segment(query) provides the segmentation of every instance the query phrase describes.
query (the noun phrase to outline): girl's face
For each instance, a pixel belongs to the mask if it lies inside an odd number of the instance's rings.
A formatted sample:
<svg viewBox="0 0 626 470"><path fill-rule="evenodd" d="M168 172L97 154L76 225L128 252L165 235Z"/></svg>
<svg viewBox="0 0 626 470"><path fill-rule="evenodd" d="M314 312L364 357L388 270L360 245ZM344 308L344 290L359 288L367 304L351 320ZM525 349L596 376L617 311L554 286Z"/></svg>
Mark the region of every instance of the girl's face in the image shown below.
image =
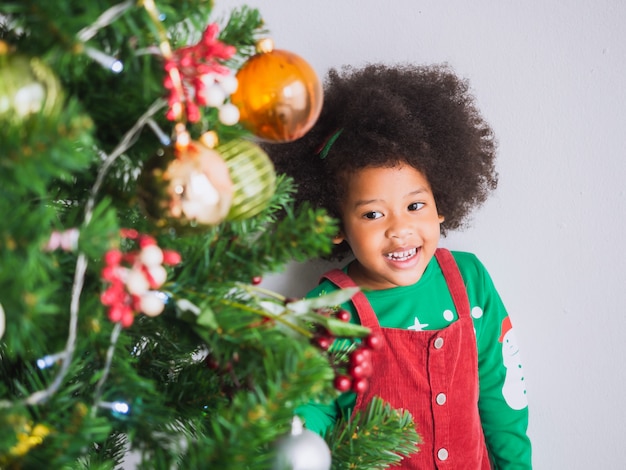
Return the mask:
<svg viewBox="0 0 626 470"><path fill-rule="evenodd" d="M409 165L402 163L392 167L368 167L348 176L346 196L341 206L343 231L334 239L335 244L346 240L357 260L350 265L349 274L358 286L377 290L414 284L421 278L437 247L440 235L440 225L445 219L438 214L434 198L429 183L422 173Z"/></svg>

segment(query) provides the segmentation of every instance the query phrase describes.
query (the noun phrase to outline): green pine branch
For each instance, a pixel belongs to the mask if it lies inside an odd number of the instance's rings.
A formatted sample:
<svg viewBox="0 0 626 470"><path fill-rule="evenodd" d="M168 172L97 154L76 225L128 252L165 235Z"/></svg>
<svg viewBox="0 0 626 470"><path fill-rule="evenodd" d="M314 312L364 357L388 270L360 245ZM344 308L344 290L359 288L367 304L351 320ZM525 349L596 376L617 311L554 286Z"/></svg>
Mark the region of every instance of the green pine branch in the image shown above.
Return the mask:
<svg viewBox="0 0 626 470"><path fill-rule="evenodd" d="M405 457L417 452L420 439L416 432L414 423L411 415L408 411L396 410L379 398L374 398L364 410L358 412L352 417L340 420L333 429L329 431L325 437L333 456L332 470L355 469L369 470L384 469L391 465L398 464Z"/></svg>

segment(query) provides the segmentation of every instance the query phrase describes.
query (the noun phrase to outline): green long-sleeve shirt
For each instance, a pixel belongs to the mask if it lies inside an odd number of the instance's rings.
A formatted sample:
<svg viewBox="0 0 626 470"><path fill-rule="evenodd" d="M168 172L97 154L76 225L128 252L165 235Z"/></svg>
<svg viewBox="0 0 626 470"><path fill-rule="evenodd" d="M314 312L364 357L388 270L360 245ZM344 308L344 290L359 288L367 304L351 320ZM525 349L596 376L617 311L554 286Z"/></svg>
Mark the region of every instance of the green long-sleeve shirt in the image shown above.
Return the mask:
<svg viewBox="0 0 626 470"><path fill-rule="evenodd" d="M452 252L466 286L477 340L479 383L479 411L488 449L497 468L506 469L531 469L531 445L527 436L528 414L526 392L519 351L506 309L488 273L480 261L473 254L462 252ZM376 314L381 327L417 330L431 330L442 329L458 319L457 314L438 262L433 257L419 282L410 286L364 292ZM304 418L307 428L322 434L334 423L340 414L347 414L354 408L356 397L355 393L344 393L334 403L324 406L309 404L299 408L298 413ZM330 292L338 288L326 279L306 296L311 297ZM358 322L358 316L352 302L341 305L352 314L352 321Z"/></svg>

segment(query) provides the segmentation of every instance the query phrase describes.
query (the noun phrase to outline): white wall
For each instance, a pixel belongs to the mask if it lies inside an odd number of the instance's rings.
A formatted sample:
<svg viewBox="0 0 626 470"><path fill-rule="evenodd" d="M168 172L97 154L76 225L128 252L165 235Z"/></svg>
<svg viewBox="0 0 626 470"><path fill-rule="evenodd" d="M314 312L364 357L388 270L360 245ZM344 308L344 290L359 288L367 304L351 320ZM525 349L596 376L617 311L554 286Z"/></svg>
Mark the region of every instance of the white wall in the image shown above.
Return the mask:
<svg viewBox="0 0 626 470"><path fill-rule="evenodd" d="M500 186L493 198L475 214L471 229L449 236L444 245L475 252L488 267L513 318L523 351L531 406L531 436L534 442L534 463L536 469L626 469L626 395L626 339L626 258L623 254L626 162L626 2L602 0L568 2L532 0L469 1L377 0L216 0L216 11L244 4L260 8L277 47L303 55L322 76L329 67L376 61L449 62L459 74L470 79L480 107L495 130L500 143ZM293 296L306 292L322 266L292 266L290 275L268 278L266 284Z"/></svg>

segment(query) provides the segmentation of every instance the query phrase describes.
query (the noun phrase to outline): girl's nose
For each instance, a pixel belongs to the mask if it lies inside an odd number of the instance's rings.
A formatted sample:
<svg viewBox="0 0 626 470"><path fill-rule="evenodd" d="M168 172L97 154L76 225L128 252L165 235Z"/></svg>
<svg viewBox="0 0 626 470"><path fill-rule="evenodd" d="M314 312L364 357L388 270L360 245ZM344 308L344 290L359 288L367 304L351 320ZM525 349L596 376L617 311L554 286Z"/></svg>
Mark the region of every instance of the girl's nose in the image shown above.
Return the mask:
<svg viewBox="0 0 626 470"><path fill-rule="evenodd" d="M389 219L389 224L386 231L386 236L389 238L403 239L413 234L413 229L410 223L407 221L397 217L394 217Z"/></svg>

